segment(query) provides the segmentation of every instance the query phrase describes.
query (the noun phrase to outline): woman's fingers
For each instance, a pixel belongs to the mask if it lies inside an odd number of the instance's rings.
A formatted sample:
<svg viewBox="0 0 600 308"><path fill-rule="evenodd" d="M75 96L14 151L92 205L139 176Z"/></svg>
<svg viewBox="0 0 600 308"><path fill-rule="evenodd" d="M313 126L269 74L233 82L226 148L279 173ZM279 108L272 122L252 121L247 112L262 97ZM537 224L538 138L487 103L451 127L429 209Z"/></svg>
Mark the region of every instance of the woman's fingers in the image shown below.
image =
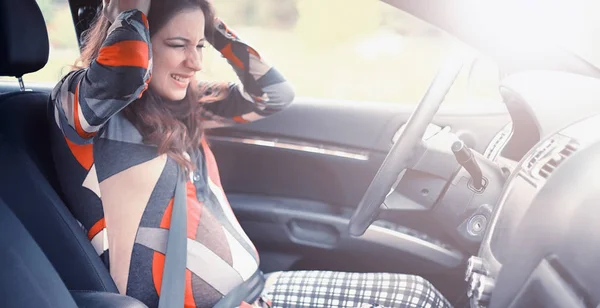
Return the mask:
<svg viewBox="0 0 600 308"><path fill-rule="evenodd" d="M147 15L149 10L151 1L149 0L111 0L120 2L120 12L128 10L135 9L139 10L145 14Z"/></svg>

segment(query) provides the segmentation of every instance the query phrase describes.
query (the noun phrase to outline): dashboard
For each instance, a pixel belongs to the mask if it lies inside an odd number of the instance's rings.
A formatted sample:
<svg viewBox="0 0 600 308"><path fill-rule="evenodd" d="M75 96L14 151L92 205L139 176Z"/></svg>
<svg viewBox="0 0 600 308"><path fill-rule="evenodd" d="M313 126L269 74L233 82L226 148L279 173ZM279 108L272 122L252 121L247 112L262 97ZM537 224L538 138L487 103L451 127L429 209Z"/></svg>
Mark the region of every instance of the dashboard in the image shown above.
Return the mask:
<svg viewBox="0 0 600 308"><path fill-rule="evenodd" d="M543 242L547 236L536 228L527 228L528 232L523 233L524 225L534 225L544 221L545 216L531 217L535 203L553 203L549 200L540 201L548 189L547 184L556 177L555 172L562 167L577 153L596 144L600 145L600 134L591 132L600 132L600 116L593 116L600 113L600 81L586 77L572 74L547 72L522 73L506 81L501 88L511 119L494 137L483 154L485 158L494 161L507 170L509 176L493 212L477 256L473 256L469 261L466 276L469 284L467 292L471 300L471 307L531 307L546 306L550 303L556 307L578 307L560 303L561 299L551 298L559 294L568 299L561 291L577 295L597 304L582 288L581 284L565 278L557 280L564 283L564 288L541 291L549 287L543 283L552 278L533 276L539 269L539 261L532 261L529 268L524 260L535 259L528 250L536 251L537 244ZM563 270L549 270L561 277ZM526 238L530 246L519 246ZM523 290L530 290L529 295L523 295ZM558 224L566 223L558 216ZM559 242L559 236L551 240ZM571 266L562 264L561 269ZM551 264L555 261L549 261L543 264ZM547 261L546 256L539 257Z"/></svg>
<svg viewBox="0 0 600 308"><path fill-rule="evenodd" d="M504 126L492 139L489 144L484 151L483 156L488 159L494 161L498 156L502 154L506 147L506 145L513 135L513 125L512 121ZM508 156L507 154L503 154L503 157Z"/></svg>

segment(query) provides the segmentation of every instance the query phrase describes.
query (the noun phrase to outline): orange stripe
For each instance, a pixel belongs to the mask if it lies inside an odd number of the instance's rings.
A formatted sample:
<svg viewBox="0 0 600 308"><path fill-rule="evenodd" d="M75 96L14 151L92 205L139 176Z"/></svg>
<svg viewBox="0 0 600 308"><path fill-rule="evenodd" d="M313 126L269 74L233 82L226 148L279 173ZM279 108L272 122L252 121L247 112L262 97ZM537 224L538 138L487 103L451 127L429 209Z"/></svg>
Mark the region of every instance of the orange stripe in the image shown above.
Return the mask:
<svg viewBox="0 0 600 308"><path fill-rule="evenodd" d="M152 269L152 273L154 285L158 295L160 296L163 272L164 268L165 256L164 254L158 252L154 252L153 256Z"/></svg>
<svg viewBox="0 0 600 308"><path fill-rule="evenodd" d="M106 227L105 220L104 218L103 218L99 220L89 229L88 234L88 239L91 240L102 230Z"/></svg>
<svg viewBox="0 0 600 308"><path fill-rule="evenodd" d="M167 229L170 227L172 210L174 199L171 199L166 209L165 208L165 213L164 213L159 226L161 228Z"/></svg>
<svg viewBox="0 0 600 308"><path fill-rule="evenodd" d="M187 237L192 239L196 239L196 233L201 214L201 210L202 204L198 201L194 184L188 181L186 184L187 202L186 201L187 211ZM166 209L159 226L161 228L168 229L170 228L172 211L174 200L175 199L171 199Z"/></svg>
<svg viewBox="0 0 600 308"><path fill-rule="evenodd" d="M195 189L190 189L190 185L194 187L192 183L188 182L186 186L187 192L188 219L187 224L187 233L188 237L195 238L198 223L200 216L200 209L201 205L197 202ZM155 251L152 264L152 272L154 285L159 297L161 288L163 273L164 269L165 255ZM192 287L192 272L186 269L186 282L184 303L184 307L195 308L197 307L193 296ZM174 199L171 199L160 222L160 228L169 228L171 223L171 218ZM193 198L196 200L195 204L189 201Z"/></svg>
<svg viewBox="0 0 600 308"><path fill-rule="evenodd" d="M187 206L187 237L195 240L197 229L201 214L201 210L202 204L198 200L196 194L196 190L194 184L188 181L186 184L187 200L186 204ZM172 211L174 199L171 199L166 209L159 226L160 228L169 229L170 227Z"/></svg>
<svg viewBox="0 0 600 308"><path fill-rule="evenodd" d="M146 69L148 68L149 57L148 46L146 42L134 40L124 40L116 43L110 46L106 46L101 48L98 55L97 62L103 65L110 66L129 66L140 67Z"/></svg>
<svg viewBox="0 0 600 308"><path fill-rule="evenodd" d="M203 205L198 201L196 193L196 188L192 182L188 181L186 185L187 197L187 235L189 239L195 239L201 214L201 209Z"/></svg>
<svg viewBox="0 0 600 308"><path fill-rule="evenodd" d="M153 282L158 295L160 297L163 274L164 270L165 256L164 254L158 252L154 252L153 256L152 269ZM186 269L186 278L184 296L184 308L197 308L193 295L192 286L192 272Z"/></svg>
<svg viewBox="0 0 600 308"><path fill-rule="evenodd" d="M143 16L141 17L144 24L146 28L149 28L149 24L147 18L147 17L144 13L140 14Z"/></svg>
<svg viewBox="0 0 600 308"><path fill-rule="evenodd" d="M232 49L232 45L233 44L229 43L222 49L220 51L223 56L234 64L234 65L243 70L244 69L244 65L242 61L233 53Z"/></svg>
<svg viewBox="0 0 600 308"><path fill-rule="evenodd" d="M237 116L233 117L233 120L238 123L248 123L249 121L245 119L240 116Z"/></svg>
<svg viewBox="0 0 600 308"><path fill-rule="evenodd" d="M148 89L150 81L151 81L152 75L151 73L149 77L146 81L144 85L144 87L142 91L140 93L138 97L138 99L142 97L145 91Z"/></svg>
<svg viewBox="0 0 600 308"><path fill-rule="evenodd" d="M193 298L192 287L192 273L191 271L186 269L186 276L184 301L184 307L187 308L197 308L194 297Z"/></svg>
<svg viewBox="0 0 600 308"><path fill-rule="evenodd" d="M81 138L90 138L94 136L96 132L92 133L87 132L82 128L79 116L79 82L75 90L74 99L74 123L76 131Z"/></svg>
<svg viewBox="0 0 600 308"><path fill-rule="evenodd" d="M93 144L79 145L72 142L65 137L66 142L71 152L74 156L81 166L87 170L91 170L90 169L94 162L93 153Z"/></svg>
<svg viewBox="0 0 600 308"><path fill-rule="evenodd" d="M264 102L264 99L261 97L250 94L250 95L255 102Z"/></svg>

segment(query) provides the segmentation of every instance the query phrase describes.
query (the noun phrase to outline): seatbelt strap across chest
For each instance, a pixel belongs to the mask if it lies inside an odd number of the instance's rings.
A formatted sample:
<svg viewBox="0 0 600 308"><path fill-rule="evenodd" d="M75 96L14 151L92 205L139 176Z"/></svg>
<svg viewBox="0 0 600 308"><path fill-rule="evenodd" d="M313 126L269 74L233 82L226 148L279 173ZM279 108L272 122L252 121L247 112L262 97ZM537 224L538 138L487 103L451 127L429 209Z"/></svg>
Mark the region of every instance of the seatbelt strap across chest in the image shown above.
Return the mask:
<svg viewBox="0 0 600 308"><path fill-rule="evenodd" d="M169 229L161 287L158 308L175 308L184 307L185 287L185 280L187 256L187 224L186 183L180 167L178 167L177 179Z"/></svg>

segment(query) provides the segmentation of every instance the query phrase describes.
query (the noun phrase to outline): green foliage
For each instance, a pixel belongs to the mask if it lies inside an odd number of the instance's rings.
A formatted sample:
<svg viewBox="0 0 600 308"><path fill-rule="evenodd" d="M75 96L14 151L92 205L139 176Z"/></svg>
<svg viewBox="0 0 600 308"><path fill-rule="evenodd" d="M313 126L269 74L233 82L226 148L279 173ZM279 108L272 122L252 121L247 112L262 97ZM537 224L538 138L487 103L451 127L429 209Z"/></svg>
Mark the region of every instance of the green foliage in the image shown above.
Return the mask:
<svg viewBox="0 0 600 308"><path fill-rule="evenodd" d="M296 22L298 17L297 6L297 0L263 0L259 1L253 0L219 0L215 2L217 14L231 25L257 26L260 27L274 27L282 29L292 27Z"/></svg>
<svg viewBox="0 0 600 308"><path fill-rule="evenodd" d="M55 3L51 14L54 18L47 23L51 47L59 49L67 49L76 50L78 47L75 30L74 30L72 17L68 5L62 4L56 5Z"/></svg>
<svg viewBox="0 0 600 308"><path fill-rule="evenodd" d="M381 23L381 14L380 9L381 3L377 0L353 0L350 6L349 0L301 0L298 4L298 8L300 17L296 26L296 30L304 40L310 44L315 44L322 47L338 45L369 35L375 32Z"/></svg>

